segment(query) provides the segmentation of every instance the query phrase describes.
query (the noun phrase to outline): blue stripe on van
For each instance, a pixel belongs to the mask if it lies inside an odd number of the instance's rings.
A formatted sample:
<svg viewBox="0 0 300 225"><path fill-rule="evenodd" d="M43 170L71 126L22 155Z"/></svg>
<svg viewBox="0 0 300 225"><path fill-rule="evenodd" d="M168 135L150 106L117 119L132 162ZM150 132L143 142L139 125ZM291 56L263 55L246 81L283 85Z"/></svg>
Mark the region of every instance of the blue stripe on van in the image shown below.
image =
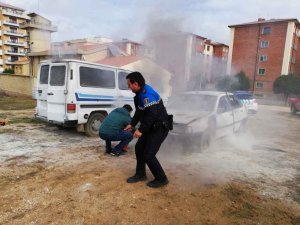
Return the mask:
<svg viewBox="0 0 300 225"><path fill-rule="evenodd" d="M122 97L118 99L117 97L111 96L99 95L85 94L79 93L75 93L76 99L78 101L113 101L118 100L129 101L133 101L133 97Z"/></svg>

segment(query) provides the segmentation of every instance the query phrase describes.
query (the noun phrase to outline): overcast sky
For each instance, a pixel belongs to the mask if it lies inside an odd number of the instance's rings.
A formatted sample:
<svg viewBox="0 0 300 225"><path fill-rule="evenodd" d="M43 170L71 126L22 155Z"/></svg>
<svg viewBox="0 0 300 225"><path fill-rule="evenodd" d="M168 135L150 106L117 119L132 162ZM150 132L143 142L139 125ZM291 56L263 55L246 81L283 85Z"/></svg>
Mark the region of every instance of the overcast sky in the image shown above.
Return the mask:
<svg viewBox="0 0 300 225"><path fill-rule="evenodd" d="M58 31L52 35L52 40L57 41L87 37L101 36L118 40L123 38L127 38L136 41L142 42L149 31L149 26L153 25L154 20L156 25L160 21L167 21L166 26L172 25L177 29L206 37L214 41L229 44L229 30L228 25L254 21L261 17L266 19L279 18L295 18L300 19L300 0L203 0L0 0L5 3L20 7L24 9L28 12L35 12L51 20L54 25L58 26Z"/></svg>

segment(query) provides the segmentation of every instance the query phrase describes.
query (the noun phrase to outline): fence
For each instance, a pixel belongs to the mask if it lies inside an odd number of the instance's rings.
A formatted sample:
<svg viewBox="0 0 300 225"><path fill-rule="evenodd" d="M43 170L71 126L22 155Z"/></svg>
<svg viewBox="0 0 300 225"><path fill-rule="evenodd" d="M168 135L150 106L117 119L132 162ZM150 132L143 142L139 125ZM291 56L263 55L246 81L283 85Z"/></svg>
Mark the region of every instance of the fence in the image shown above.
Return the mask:
<svg viewBox="0 0 300 225"><path fill-rule="evenodd" d="M32 92L33 86L35 82L35 78L28 76L23 75L5 74L0 74L0 89L8 93L11 93L16 95L27 96L32 96Z"/></svg>

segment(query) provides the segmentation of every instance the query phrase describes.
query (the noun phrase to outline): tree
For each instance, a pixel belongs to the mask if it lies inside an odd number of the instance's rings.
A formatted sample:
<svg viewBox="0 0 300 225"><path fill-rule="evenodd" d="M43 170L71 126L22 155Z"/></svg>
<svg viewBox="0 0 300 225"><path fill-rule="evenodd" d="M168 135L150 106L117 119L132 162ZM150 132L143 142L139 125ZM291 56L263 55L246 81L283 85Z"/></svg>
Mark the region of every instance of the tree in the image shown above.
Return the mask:
<svg viewBox="0 0 300 225"><path fill-rule="evenodd" d="M227 75L220 77L217 82L216 86L217 90L222 91L227 91L231 92L239 90L249 90L250 88L250 81L243 71L240 71L240 72L233 76Z"/></svg>
<svg viewBox="0 0 300 225"><path fill-rule="evenodd" d="M3 73L10 74L14 74L14 70L9 68L7 70L6 68L3 72Z"/></svg>
<svg viewBox="0 0 300 225"><path fill-rule="evenodd" d="M287 97L291 94L300 94L300 75L288 74L290 75L282 75L280 76L274 81L273 86L273 92L276 94L284 94L284 95L287 100Z"/></svg>
<svg viewBox="0 0 300 225"><path fill-rule="evenodd" d="M239 84L238 90L244 90L246 91L250 89L250 81L248 77L246 75L244 71L240 71L240 72L235 75L235 76L238 80Z"/></svg>

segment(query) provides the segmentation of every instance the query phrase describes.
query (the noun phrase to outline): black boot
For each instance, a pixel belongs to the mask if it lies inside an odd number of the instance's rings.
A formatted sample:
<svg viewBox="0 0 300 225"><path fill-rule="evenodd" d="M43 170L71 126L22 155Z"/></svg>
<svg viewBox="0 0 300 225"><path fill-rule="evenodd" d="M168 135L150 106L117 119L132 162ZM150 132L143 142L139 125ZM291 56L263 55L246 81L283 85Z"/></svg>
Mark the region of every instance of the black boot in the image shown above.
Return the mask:
<svg viewBox="0 0 300 225"><path fill-rule="evenodd" d="M163 178L165 179L159 179L161 180L156 179L147 183L147 187L148 186L152 188L157 188L167 185L169 182L167 178Z"/></svg>
<svg viewBox="0 0 300 225"><path fill-rule="evenodd" d="M147 179L146 175L141 176L139 175L135 175L133 176L128 178L127 181L129 183L135 183L141 181L145 181Z"/></svg>

